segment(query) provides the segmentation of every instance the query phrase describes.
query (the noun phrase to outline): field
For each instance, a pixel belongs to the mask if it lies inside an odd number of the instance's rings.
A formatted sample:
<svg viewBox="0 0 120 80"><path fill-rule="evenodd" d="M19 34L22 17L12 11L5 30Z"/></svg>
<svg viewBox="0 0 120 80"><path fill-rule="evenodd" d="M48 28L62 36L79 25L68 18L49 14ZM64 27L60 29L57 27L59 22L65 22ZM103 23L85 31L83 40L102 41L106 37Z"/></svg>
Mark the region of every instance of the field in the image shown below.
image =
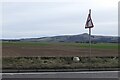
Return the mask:
<svg viewBox="0 0 120 80"><path fill-rule="evenodd" d="M65 56L78 56L85 57L89 56L89 44L85 43L48 43L32 42L3 42L2 47L2 56L5 57L30 57L45 56L56 56L60 57ZM95 57L99 56L97 57L105 57L114 56L118 56L118 44L112 43L98 43L96 44L92 44L91 47L92 49L91 56Z"/></svg>
<svg viewBox="0 0 120 80"><path fill-rule="evenodd" d="M90 67L95 69L98 68L118 68L118 45L114 43L102 43L92 44L91 47L92 52L91 53L91 60L90 62L89 55L89 44L85 43L49 43L31 42L3 42L2 47L2 65L3 69L18 69L16 70L23 69L79 69L88 68ZM78 62L74 62L73 60L73 56L78 56L80 57L80 61Z"/></svg>

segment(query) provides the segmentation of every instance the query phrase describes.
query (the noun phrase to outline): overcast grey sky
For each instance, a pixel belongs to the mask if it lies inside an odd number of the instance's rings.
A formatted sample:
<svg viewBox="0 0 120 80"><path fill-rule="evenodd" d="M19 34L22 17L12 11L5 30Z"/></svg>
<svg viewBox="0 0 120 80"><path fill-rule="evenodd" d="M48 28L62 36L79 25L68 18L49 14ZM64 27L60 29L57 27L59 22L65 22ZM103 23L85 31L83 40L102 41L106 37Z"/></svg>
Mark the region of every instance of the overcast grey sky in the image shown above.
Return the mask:
<svg viewBox="0 0 120 80"><path fill-rule="evenodd" d="M107 36L114 35L118 35L118 1L120 0L73 0L48 0L43 1L41 0L28 0L22 0L18 2L19 1L12 0L8 2L8 0L5 0L2 4L2 13L1 12L2 16L2 38L24 38L41 37L46 36L65 35L69 35L73 34L75 35L77 34L88 33L88 31L89 30L85 29L85 24L88 14L88 10L91 9L92 9L92 16L93 22L95 26L92 30L92 34L95 35L109 35Z"/></svg>

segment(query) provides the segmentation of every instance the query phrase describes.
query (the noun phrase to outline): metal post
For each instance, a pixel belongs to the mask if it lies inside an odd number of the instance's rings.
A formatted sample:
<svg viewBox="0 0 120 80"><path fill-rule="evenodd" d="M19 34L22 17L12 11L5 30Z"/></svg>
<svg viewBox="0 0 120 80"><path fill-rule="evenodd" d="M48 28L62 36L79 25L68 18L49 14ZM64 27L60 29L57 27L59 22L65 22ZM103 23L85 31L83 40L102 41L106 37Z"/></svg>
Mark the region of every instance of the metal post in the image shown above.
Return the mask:
<svg viewBox="0 0 120 80"><path fill-rule="evenodd" d="M94 26L91 18L91 9L89 9L89 12L88 17L86 23L85 28L89 28L89 54L88 58L89 62L88 60L89 64L89 69L92 67L91 62L92 59L90 58L92 57L91 52L91 28L95 27Z"/></svg>
<svg viewBox="0 0 120 80"><path fill-rule="evenodd" d="M90 63L89 67L91 68L91 28L89 28L89 65Z"/></svg>

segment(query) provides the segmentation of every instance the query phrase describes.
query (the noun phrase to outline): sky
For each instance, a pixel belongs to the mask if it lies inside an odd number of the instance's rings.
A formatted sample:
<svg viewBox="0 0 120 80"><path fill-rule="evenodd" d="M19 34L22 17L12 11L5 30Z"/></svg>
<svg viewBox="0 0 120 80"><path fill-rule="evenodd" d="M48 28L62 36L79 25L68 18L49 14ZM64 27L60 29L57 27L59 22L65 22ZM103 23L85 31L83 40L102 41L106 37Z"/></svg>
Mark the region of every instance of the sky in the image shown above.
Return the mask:
<svg viewBox="0 0 120 80"><path fill-rule="evenodd" d="M0 11L3 11L0 13L1 17L0 22L2 25L0 25L1 27L1 34L0 38L6 39L10 39L29 38L35 38L49 36L68 35L75 35L79 34L88 33L88 29L85 29L85 25L88 14L89 9L93 10L92 11L91 15L93 22L94 26L95 25L93 29L92 27L92 35L96 35L113 36L117 36L118 34L118 1L120 0L4 0L0 6L1 6Z"/></svg>

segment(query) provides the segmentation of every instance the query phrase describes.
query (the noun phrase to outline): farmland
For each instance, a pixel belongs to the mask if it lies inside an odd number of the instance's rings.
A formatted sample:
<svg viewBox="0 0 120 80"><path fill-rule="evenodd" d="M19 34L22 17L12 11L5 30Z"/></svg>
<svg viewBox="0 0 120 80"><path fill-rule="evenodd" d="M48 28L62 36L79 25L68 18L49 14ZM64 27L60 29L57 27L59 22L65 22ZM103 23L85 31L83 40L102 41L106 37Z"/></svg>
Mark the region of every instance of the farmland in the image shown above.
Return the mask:
<svg viewBox="0 0 120 80"><path fill-rule="evenodd" d="M81 56L85 57L89 56L89 44L85 43L49 43L45 42L47 43L33 42L3 42L2 47L2 53L3 57L30 57L45 56ZM98 43L96 44L92 44L91 47L92 49L91 56L97 56L95 57L100 56L98 57L107 56L118 56L118 44L112 43Z"/></svg>
<svg viewBox="0 0 120 80"><path fill-rule="evenodd" d="M91 65L91 68L118 68L118 45L114 43L102 43L92 44L91 47L92 51L91 56L91 62L90 64L89 57L89 44L85 43L49 43L31 42L3 42L2 50L2 54L3 58L2 57L3 66L2 64L3 69L40 69L78 69L89 68ZM72 60L73 58L73 56L79 56L80 58L80 62L77 62L77 63Z"/></svg>

